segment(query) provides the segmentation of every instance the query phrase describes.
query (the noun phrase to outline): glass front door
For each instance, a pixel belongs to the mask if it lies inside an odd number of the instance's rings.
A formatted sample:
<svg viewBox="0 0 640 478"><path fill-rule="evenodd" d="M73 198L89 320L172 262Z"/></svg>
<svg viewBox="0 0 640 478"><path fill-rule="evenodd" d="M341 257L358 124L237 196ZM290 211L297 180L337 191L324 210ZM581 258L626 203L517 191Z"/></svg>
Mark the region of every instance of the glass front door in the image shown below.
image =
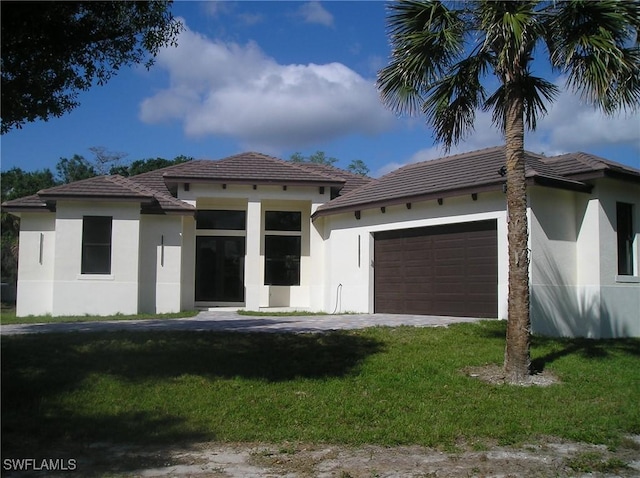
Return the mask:
<svg viewBox="0 0 640 478"><path fill-rule="evenodd" d="M196 236L196 265L195 298L196 302L230 302L237 303L245 301L244 282L245 237L217 236Z"/></svg>

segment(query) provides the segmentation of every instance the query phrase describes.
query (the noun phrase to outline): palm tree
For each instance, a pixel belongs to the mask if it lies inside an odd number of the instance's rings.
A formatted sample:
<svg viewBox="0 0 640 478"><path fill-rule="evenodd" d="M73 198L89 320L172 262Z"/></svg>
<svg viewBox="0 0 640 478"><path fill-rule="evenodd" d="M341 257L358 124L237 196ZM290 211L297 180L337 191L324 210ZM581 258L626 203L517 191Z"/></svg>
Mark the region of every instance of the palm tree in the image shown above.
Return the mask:
<svg viewBox="0 0 640 478"><path fill-rule="evenodd" d="M404 0L390 5L387 21L392 50L389 64L379 72L377 82L384 103L397 113L424 114L437 139L448 150L472 132L476 109L492 111L492 120L505 136L509 269L508 318L504 366L506 379L514 383L528 380L530 373L529 263L524 148L524 129L535 130L537 118L546 113L545 104L554 100L559 89L552 83L531 73L533 58L545 59L555 71L565 76L567 88L581 94L583 99L609 114L619 109L636 109L640 103L639 43L640 5L638 1L494 1L448 2L421 0ZM498 81L498 88L489 95L481 80L492 73Z"/></svg>

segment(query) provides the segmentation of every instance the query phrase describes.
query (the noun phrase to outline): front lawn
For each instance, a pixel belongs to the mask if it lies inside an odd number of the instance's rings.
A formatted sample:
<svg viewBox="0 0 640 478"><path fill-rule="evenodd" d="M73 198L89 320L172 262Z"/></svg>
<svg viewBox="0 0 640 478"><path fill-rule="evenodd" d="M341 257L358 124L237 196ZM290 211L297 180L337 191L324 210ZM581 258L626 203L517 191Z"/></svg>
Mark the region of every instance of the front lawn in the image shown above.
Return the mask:
<svg viewBox="0 0 640 478"><path fill-rule="evenodd" d="M158 314L144 314L128 315L120 314L109 316L93 316L89 315L77 316L59 316L53 317L49 315L37 316L17 317L16 312L14 307L3 307L0 313L0 325L21 324L50 323L69 322L87 322L117 320L143 320L158 319L177 318L192 317L198 314L199 311L195 310L184 311L176 313Z"/></svg>
<svg viewBox="0 0 640 478"><path fill-rule="evenodd" d="M505 322L490 321L439 328L376 328L320 334L259 334L200 332L131 332L44 334L2 337L2 456L28 455L54 446L58 449L102 443L191 443L197 441L244 442L298 442L393 445L406 443L448 448L464 443L481 448L489 443L512 444L552 436L579 441L617 445L627 433L640 433L640 339L602 341L534 339L533 356L537 366L553 372L563 383L546 388L490 385L461 373L462 368L500 362L503 357Z"/></svg>

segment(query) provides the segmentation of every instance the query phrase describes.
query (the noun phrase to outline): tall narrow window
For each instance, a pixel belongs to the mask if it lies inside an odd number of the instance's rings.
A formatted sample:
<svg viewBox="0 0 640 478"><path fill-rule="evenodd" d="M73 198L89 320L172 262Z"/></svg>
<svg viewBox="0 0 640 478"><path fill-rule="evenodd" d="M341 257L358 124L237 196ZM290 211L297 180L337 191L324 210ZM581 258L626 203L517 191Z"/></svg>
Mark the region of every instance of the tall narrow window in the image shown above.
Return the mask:
<svg viewBox="0 0 640 478"><path fill-rule="evenodd" d="M633 217L633 205L626 203L616 203L617 238L618 258L618 275L634 275L634 270L633 243L634 238Z"/></svg>
<svg viewBox="0 0 640 478"><path fill-rule="evenodd" d="M111 268L112 225L112 217L108 216L84 216L83 221L82 244L81 274L111 274Z"/></svg>
<svg viewBox="0 0 640 478"><path fill-rule="evenodd" d="M265 211L265 285L280 285L285 286L300 285L301 228L301 213L285 211Z"/></svg>

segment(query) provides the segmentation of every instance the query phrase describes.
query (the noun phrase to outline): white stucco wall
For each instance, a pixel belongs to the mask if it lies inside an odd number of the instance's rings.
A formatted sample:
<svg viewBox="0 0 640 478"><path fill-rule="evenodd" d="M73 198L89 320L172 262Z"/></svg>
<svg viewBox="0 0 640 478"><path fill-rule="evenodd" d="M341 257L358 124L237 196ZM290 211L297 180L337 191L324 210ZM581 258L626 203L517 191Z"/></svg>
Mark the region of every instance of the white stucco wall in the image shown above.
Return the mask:
<svg viewBox="0 0 640 478"><path fill-rule="evenodd" d="M245 289L245 302L243 307L250 310L273 307L283 307L312 310L321 310L323 305L324 277L324 247L321 232L311 225L310 215L320 205L329 200L330 194L329 187L321 195L319 186L307 187L259 185L254 189L252 185L227 184L225 188L220 184L191 183L187 192L182 185L178 190L178 197L200 209L228 209L245 210L247 213L245 269L244 273ZM264 284L264 216L266 210L293 211L300 211L302 215L300 281L300 286L272 286ZM195 258L195 238L193 248L189 253ZM195 230L194 234L203 233Z"/></svg>
<svg viewBox="0 0 640 478"><path fill-rule="evenodd" d="M609 179L603 179L597 182L595 193L599 197L601 210L600 219L600 312L601 316L600 331L600 337L616 337L631 336L640 337L640 198L640 185ZM619 276L617 261L616 202L621 202L633 204L634 215L633 220L635 235L633 246L634 272L633 276Z"/></svg>
<svg viewBox="0 0 640 478"><path fill-rule="evenodd" d="M570 335L572 331L593 328L597 325L583 311L588 308L578 282L577 246L578 226L578 207L582 210L585 194L550 188L533 186L529 188L531 266L530 270L531 298L531 319L533 332L548 335Z"/></svg>
<svg viewBox="0 0 640 478"><path fill-rule="evenodd" d="M531 281L532 305L531 314L533 331L542 334L560 336L609 337L640 336L640 281L637 276L618 277L617 269L616 201L634 204L635 215L634 224L637 232L640 224L640 186L604 178L594 182L595 186L590 194L535 187L530 189L531 215L531 244L532 254ZM638 233L636 232L634 259L638 271Z"/></svg>
<svg viewBox="0 0 640 478"><path fill-rule="evenodd" d="M410 210L404 205L388 206L383 214L379 208L361 211L361 220L356 219L353 212L328 216L317 219L324 231L325 238L326 286L324 297L324 310L328 312L355 312L370 313L374 311L373 281L373 236L375 232L495 219L497 223L498 255L498 318L506 318L508 267L505 203L504 195L500 192L479 193L477 201L472 200L471 195L444 199L442 206L436 200L413 203Z"/></svg>
<svg viewBox="0 0 640 478"><path fill-rule="evenodd" d="M140 260L139 311L143 313L165 313L181 311L182 217L175 215L140 215Z"/></svg>
<svg viewBox="0 0 640 478"><path fill-rule="evenodd" d="M181 310L193 310L195 307L194 295L195 297L195 220L193 216L182 216L182 236L181 259Z"/></svg>
<svg viewBox="0 0 640 478"><path fill-rule="evenodd" d="M53 314L53 295L54 257L56 236L55 231L55 213L24 213L20 221L18 274L16 312L18 316L42 315Z"/></svg>
<svg viewBox="0 0 640 478"><path fill-rule="evenodd" d="M134 314L138 312L138 280L140 212L140 203L104 203L76 201L58 201L55 225L56 243L54 265L53 304L52 315L93 315ZM112 241L111 274L81 274L82 220L84 215L99 216L112 216Z"/></svg>

